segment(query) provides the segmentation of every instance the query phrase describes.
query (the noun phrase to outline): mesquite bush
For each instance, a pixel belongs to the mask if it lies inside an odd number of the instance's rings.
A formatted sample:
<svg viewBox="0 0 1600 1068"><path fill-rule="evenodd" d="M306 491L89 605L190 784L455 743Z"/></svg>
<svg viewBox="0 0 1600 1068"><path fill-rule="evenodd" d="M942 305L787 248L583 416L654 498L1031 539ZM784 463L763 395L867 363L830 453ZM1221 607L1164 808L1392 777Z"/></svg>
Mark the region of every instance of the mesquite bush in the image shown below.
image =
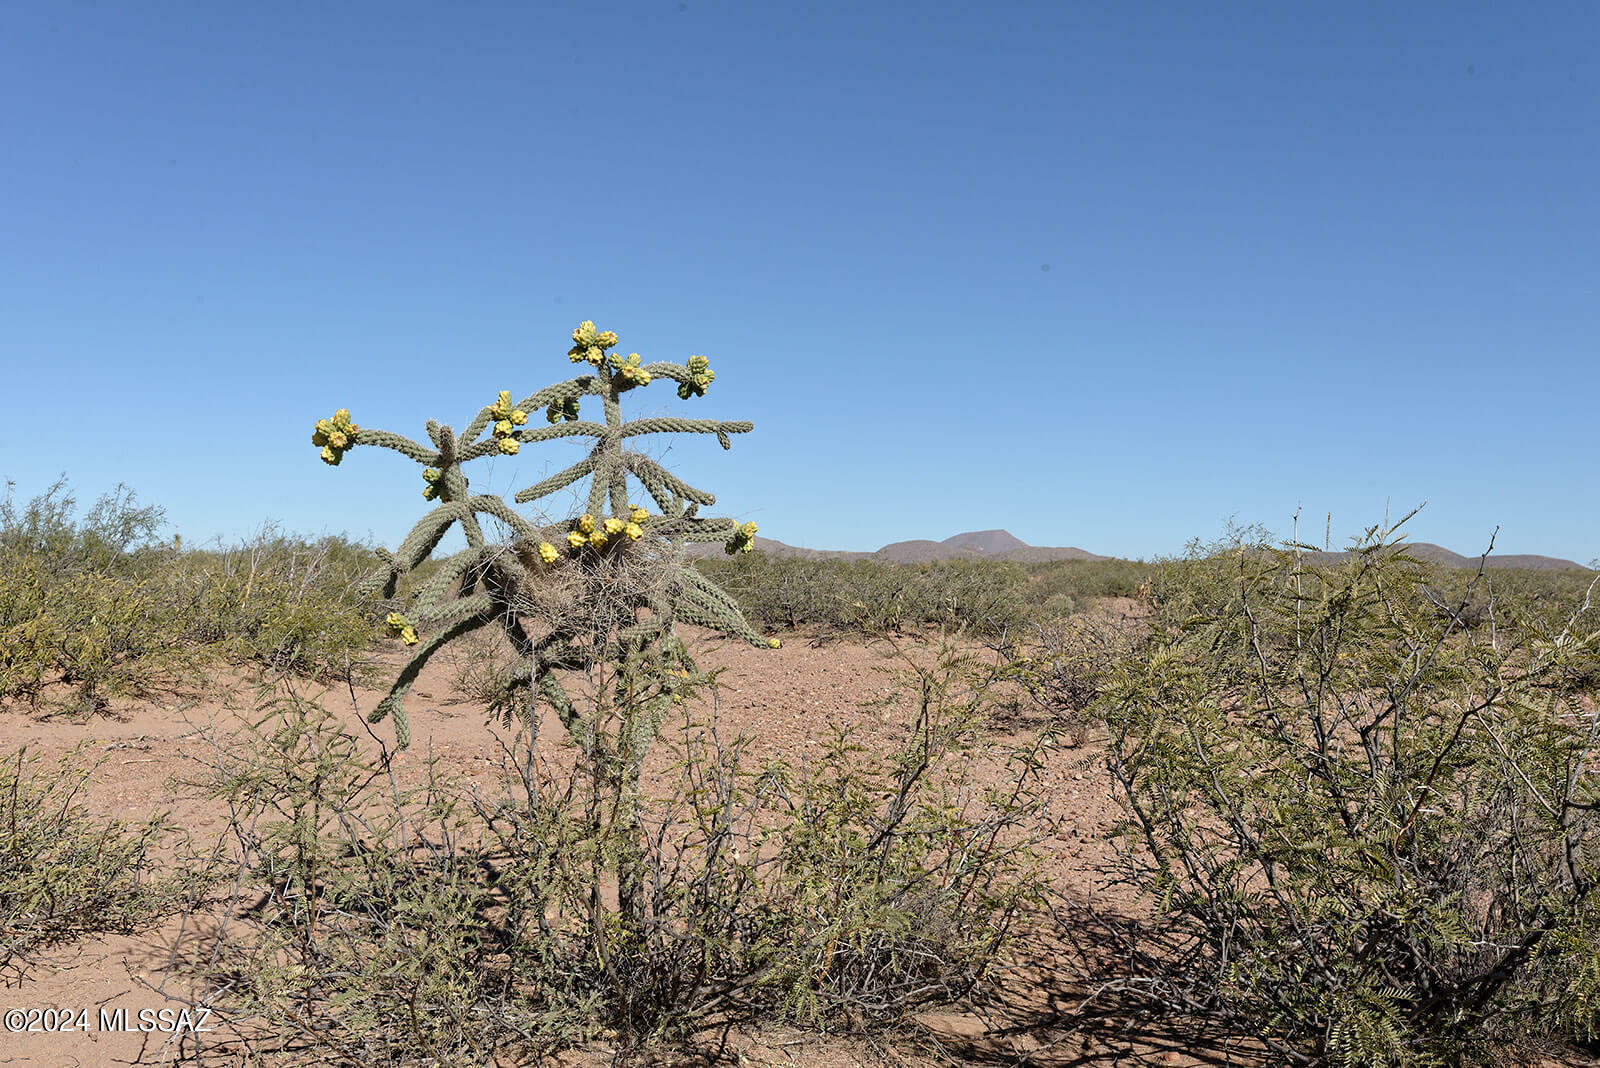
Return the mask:
<svg viewBox="0 0 1600 1068"><path fill-rule="evenodd" d="M1429 573L1381 528L1372 528L1342 563L1319 563L1306 546L1247 545L1216 561L1220 581L1200 592L1205 611L1158 623L1144 648L1118 665L1105 685L1110 767L1127 807L1123 877L1156 904L1148 942L1134 925L1115 925L1137 973L1125 983L1167 1008L1207 1018L1225 1032L1258 1035L1277 1063L1312 1065L1432 1065L1501 1062L1513 1045L1535 1038L1593 1037L1600 1015L1600 941L1595 892L1600 874L1600 718L1566 666L1600 643L1590 598L1553 634L1505 624L1467 628L1459 610L1441 614L1421 590Z"/></svg>

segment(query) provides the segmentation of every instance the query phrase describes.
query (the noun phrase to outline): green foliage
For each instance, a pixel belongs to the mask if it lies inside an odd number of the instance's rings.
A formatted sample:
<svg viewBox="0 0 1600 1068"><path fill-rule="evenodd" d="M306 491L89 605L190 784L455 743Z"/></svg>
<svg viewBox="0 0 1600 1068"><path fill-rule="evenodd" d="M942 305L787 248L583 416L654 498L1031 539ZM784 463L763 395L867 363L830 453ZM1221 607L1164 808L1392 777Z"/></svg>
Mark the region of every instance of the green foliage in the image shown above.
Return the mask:
<svg viewBox="0 0 1600 1068"><path fill-rule="evenodd" d="M1151 578L1154 567L1141 561L1112 560L1059 560L1026 565L1029 581L1028 598L1040 607L1033 615L1034 622L1048 622L1058 620L1088 607L1096 600L1113 597L1138 598Z"/></svg>
<svg viewBox="0 0 1600 1068"><path fill-rule="evenodd" d="M364 664L364 654L373 637L377 600L364 586L382 565L377 552L341 537L326 536L314 541L286 536L268 524L247 541L225 549L194 550L169 556L162 564L163 577L185 615L184 637L196 645L214 649L230 660L311 677L346 679Z"/></svg>
<svg viewBox="0 0 1600 1068"><path fill-rule="evenodd" d="M640 803L642 839L609 815L614 795L593 764L550 762L530 747L505 751L499 788L468 787L425 768L416 787L407 788L324 708L291 696L265 700L243 739L217 741L213 795L227 800L241 848L240 899L229 906L215 952L195 957L212 1003L245 1033L266 1035L272 1048L314 1050L326 1064L462 1064L532 1061L606 1033L630 1046L656 1039L683 1039L737 1020L786 1018L816 1026L881 1026L972 990L996 959L1019 912L1044 892L1030 850L1051 829L1040 774L1048 735L1018 748L985 743L979 729L992 703L991 672L948 651L930 667L907 662L917 715L886 760L843 732L805 760L752 762L745 746L684 713L658 793ZM636 849L645 875L640 914L628 923L625 893L614 898L603 875ZM1002 771L998 787L983 789L982 765ZM684 679L683 698L710 679Z"/></svg>
<svg viewBox="0 0 1600 1068"><path fill-rule="evenodd" d="M904 565L882 560L774 556L759 551L729 559L709 557L696 560L694 565L735 596L746 616L762 627L794 629L807 626L881 637L933 625L985 637L1001 637L1022 627L1059 621L1104 597L1136 595L1152 567L1132 561L1058 561L1026 565L1000 560L953 560Z"/></svg>
<svg viewBox="0 0 1600 1068"><path fill-rule="evenodd" d="M120 821L97 818L85 811L76 798L104 761L85 762L81 746L47 767L21 749L0 759L0 978L19 981L44 950L97 932L127 932L143 929L178 907L188 883L176 877L151 879L151 851L168 833L167 823L159 816L132 828Z"/></svg>
<svg viewBox="0 0 1600 1068"><path fill-rule="evenodd" d="M0 504L0 701L19 698L37 704L46 685L59 682L71 685L70 710L101 712L111 697L140 695L171 670L180 658L182 617L132 547L150 538L162 523L161 509L137 506L134 495L123 487L99 500L80 524L75 518L76 504L63 479L18 509L9 490Z"/></svg>
<svg viewBox="0 0 1600 1068"><path fill-rule="evenodd" d="M216 655L281 671L343 679L358 666L373 631L373 601L355 589L379 564L375 552L337 537L311 542L285 537L269 527L244 544L226 549L183 549L153 541L164 520L161 508L141 506L124 487L100 499L81 520L63 480L19 508L9 493L0 504L0 701L20 699L38 707L51 685L64 684L71 695L54 703L62 710L86 713L105 712L112 698L148 696L155 688L193 674Z"/></svg>
<svg viewBox="0 0 1600 1068"><path fill-rule="evenodd" d="M714 557L697 560L695 566L735 596L745 614L764 628L813 626L879 636L935 625L982 634L996 633L1017 625L1029 612L1030 591L1022 566L1006 562L954 560L919 564L898 564L876 560L810 559L754 552L729 559Z"/></svg>
<svg viewBox="0 0 1600 1068"><path fill-rule="evenodd" d="M1374 527L1344 562L1321 562L1302 546L1275 549L1237 537L1227 553L1198 553L1160 577L1156 631L1144 649L1118 666L1105 689L1111 768L1128 804L1124 877L1156 902L1159 949L1124 928L1129 955L1142 963L1141 988L1169 1006L1208 1017L1230 1032L1257 1035L1287 1064L1418 1065L1494 1062L1509 1042L1552 1029L1592 1032L1597 991L1595 958L1596 718L1561 668L1562 660L1595 643L1596 613L1586 604L1553 636L1520 626L1462 626L1460 607L1479 591L1471 583L1451 611L1439 612L1425 589L1431 574Z"/></svg>
<svg viewBox="0 0 1600 1068"><path fill-rule="evenodd" d="M593 965L545 917L545 903L560 886L549 866L550 851L563 843L564 815L538 795L523 799L539 833L503 853L488 839L469 837L467 790L439 776L431 761L419 786L403 790L325 708L292 696L262 700L257 718L243 737L218 743L213 795L228 802L241 849L238 885L270 888L259 902L237 901L203 970L211 1005L267 1037L271 1050L315 1049L320 1063L467 1065L488 1063L506 1049L533 1051L581 1042L597 1028Z"/></svg>

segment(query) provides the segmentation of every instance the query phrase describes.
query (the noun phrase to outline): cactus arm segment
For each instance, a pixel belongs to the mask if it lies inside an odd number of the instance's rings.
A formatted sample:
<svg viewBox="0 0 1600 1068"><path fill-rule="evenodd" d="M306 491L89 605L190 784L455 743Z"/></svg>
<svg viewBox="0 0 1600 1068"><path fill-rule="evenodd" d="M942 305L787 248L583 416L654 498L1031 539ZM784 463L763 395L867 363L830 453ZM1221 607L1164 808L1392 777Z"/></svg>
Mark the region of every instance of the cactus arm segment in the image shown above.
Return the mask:
<svg viewBox="0 0 1600 1068"><path fill-rule="evenodd" d="M706 542L724 540L738 528L738 524L730 518L708 519L685 517L662 521L653 528L653 532L667 538L689 542Z"/></svg>
<svg viewBox="0 0 1600 1068"><path fill-rule="evenodd" d="M728 421L689 419L674 417L654 417L630 421L622 425L621 432L624 438L645 434L660 433L700 433L723 434L746 433L753 430L753 423L748 421Z"/></svg>
<svg viewBox="0 0 1600 1068"><path fill-rule="evenodd" d="M585 435L601 436L607 429L604 425L585 421L576 421L531 428L523 427L510 436L524 444ZM491 438L472 444L461 452L461 461L465 462L487 456L500 454L498 439Z"/></svg>
<svg viewBox="0 0 1600 1068"><path fill-rule="evenodd" d="M562 489L592 472L600 459L598 454L592 453L589 456L561 472L516 493L514 499L516 503L523 504L543 497Z"/></svg>
<svg viewBox="0 0 1600 1068"><path fill-rule="evenodd" d="M634 453L626 455L625 462L630 470L646 487L661 506L666 510L660 495L652 485L653 481L674 497L709 506L715 504L716 498L712 493L692 487L643 454Z"/></svg>
<svg viewBox="0 0 1600 1068"><path fill-rule="evenodd" d="M379 547L374 551L381 565L357 583L355 591L359 598L378 597L382 599L389 599L394 597L401 569L397 566L394 556L384 548Z"/></svg>
<svg viewBox="0 0 1600 1068"><path fill-rule="evenodd" d="M462 446L470 446L480 434L494 422L493 411L494 405L485 405L461 433L458 440Z"/></svg>
<svg viewBox="0 0 1600 1068"><path fill-rule="evenodd" d="M355 432L353 439L354 444L384 447L397 451L428 466L440 466L439 454L402 435L387 431L363 428Z"/></svg>
<svg viewBox="0 0 1600 1068"><path fill-rule="evenodd" d="M668 378L680 383L686 383L692 380L692 374L683 365L666 361L657 361L645 365L643 369L653 377L659 377Z"/></svg>
<svg viewBox="0 0 1600 1068"><path fill-rule="evenodd" d="M523 517L512 511L500 497L492 495L478 495L470 498L469 503L474 512L490 515L512 528L518 538L535 538L539 531Z"/></svg>
<svg viewBox="0 0 1600 1068"><path fill-rule="evenodd" d="M420 645L410 661L404 666L387 694L367 717L369 722L378 723L391 713L394 718L398 748L405 749L410 745L410 732L403 705L404 698L427 662L436 651L449 642L468 633L486 622L480 617L470 617L456 623L453 627L440 631Z"/></svg>
<svg viewBox="0 0 1600 1068"><path fill-rule="evenodd" d="M605 387L595 375L583 375L572 379L546 387L532 394L516 405L531 414L537 409L546 408L552 403L598 393Z"/></svg>
<svg viewBox="0 0 1600 1068"><path fill-rule="evenodd" d="M766 641L737 614L730 616L727 612L701 596L696 590L685 588L673 601L674 611L678 618L730 636L738 637L757 647L766 647Z"/></svg>
<svg viewBox="0 0 1600 1068"><path fill-rule="evenodd" d="M427 606L436 603L472 568L482 563L492 550L485 548L473 549L468 547L444 562L438 571L417 591L416 600L419 605Z"/></svg>
<svg viewBox="0 0 1600 1068"><path fill-rule="evenodd" d="M487 593L481 593L468 597L454 599L443 603L424 607L415 613L413 623L417 625L441 627L446 630L468 619L478 619L480 625L491 620L498 613L495 599Z"/></svg>
<svg viewBox="0 0 1600 1068"><path fill-rule="evenodd" d="M597 447L600 457L591 484L586 506L586 511L592 515L603 515L605 495L619 465L614 455Z"/></svg>
<svg viewBox="0 0 1600 1068"><path fill-rule="evenodd" d="M663 614L654 614L649 618L618 631L617 641L620 646L635 645L641 646L660 635L670 623L670 617Z"/></svg>
<svg viewBox="0 0 1600 1068"><path fill-rule="evenodd" d="M659 474L637 463L635 458L630 457L627 462L630 470L642 484L665 516L675 516L682 513L682 499L670 490L665 481Z"/></svg>
<svg viewBox="0 0 1600 1068"><path fill-rule="evenodd" d="M539 679L538 688L555 710L569 735L575 741L579 741L583 731L583 723L558 679L554 675L546 673Z"/></svg>
<svg viewBox="0 0 1600 1068"><path fill-rule="evenodd" d="M395 553L396 561L402 571L410 571L416 567L433 552L452 523L459 521L471 513L469 506L459 500L441 504L423 516L417 523Z"/></svg>
<svg viewBox="0 0 1600 1068"><path fill-rule="evenodd" d="M630 510L626 486L626 470L624 466L619 464L614 471L610 487L610 499L612 514L616 516L626 516Z"/></svg>
<svg viewBox="0 0 1600 1068"><path fill-rule="evenodd" d="M729 612L737 614L741 611L737 601L729 594L696 569L692 567L684 567L681 572L686 588L692 588L700 595L715 605L719 605Z"/></svg>

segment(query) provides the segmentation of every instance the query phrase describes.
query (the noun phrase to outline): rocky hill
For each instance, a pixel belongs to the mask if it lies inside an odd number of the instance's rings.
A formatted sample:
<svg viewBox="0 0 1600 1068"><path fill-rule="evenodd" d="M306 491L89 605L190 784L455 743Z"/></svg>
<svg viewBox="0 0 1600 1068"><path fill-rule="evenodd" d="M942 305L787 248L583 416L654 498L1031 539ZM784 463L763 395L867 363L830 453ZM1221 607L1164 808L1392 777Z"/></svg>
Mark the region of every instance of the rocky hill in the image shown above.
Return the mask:
<svg viewBox="0 0 1600 1068"><path fill-rule="evenodd" d="M1113 558L1074 547L1038 547L1027 544L1003 529L963 532L940 541L921 539L893 542L873 551L818 550L792 546L780 541L758 536L753 543L756 550L772 555L817 559L870 559L898 563L916 563L952 559L995 559L1030 563L1063 560L1104 560ZM1487 560L1488 568L1550 570L1586 568L1571 560L1531 554L1494 555ZM1406 543L1410 553L1421 560L1450 567L1477 569L1479 557L1462 555L1431 543ZM722 552L718 544L690 546L695 555L712 555ZM1329 560L1343 559L1345 552L1316 555Z"/></svg>

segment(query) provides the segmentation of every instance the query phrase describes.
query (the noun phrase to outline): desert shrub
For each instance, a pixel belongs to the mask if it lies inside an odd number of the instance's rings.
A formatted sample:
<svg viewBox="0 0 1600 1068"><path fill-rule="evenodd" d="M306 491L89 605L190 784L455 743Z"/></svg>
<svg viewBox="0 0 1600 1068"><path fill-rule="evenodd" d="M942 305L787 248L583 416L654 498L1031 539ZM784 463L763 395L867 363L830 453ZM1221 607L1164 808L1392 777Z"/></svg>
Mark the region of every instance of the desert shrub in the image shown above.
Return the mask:
<svg viewBox="0 0 1600 1068"><path fill-rule="evenodd" d="M905 655L901 683L914 711L897 742L887 753L868 750L849 730L839 730L803 760L766 760L752 767L742 739L725 744L715 726L685 718L675 754L680 775L676 787L649 807L647 843L653 891L629 966L615 969L638 1031L680 1036L734 1019L786 1019L806 1026L868 1028L896 1025L918 1009L959 999L972 991L1008 946L1013 925L1025 908L1044 897L1033 849L1049 832L1048 796L1038 775L1055 734L1038 732L1022 745L1002 745L983 733L996 702L993 669L946 647L931 665Z"/></svg>
<svg viewBox="0 0 1600 1068"><path fill-rule="evenodd" d="M169 832L164 818L156 817L136 826L87 813L76 798L100 766L79 747L47 767L21 749L0 758L0 980L20 980L43 950L99 932L130 932L145 928L178 907L189 884L179 875L152 877L151 851Z"/></svg>
<svg viewBox="0 0 1600 1068"><path fill-rule="evenodd" d="M627 827L594 814L613 811L613 790L579 752L551 761L526 733L505 750L499 786L474 788L422 768L416 787L398 788L386 764L322 707L290 695L266 700L242 737L217 743L213 794L228 800L239 845L241 898L228 904L216 952L197 959L207 987L199 997L226 1016L254 1051L313 1051L324 1063L471 1064L540 1057L607 1032L629 1044L685 1038L739 1020L783 1018L814 1026L876 1027L973 990L1003 951L1013 922L1043 892L1030 849L1048 829L1047 800L1039 776L1049 735L1015 749L985 742L980 728L991 701L988 671L947 652L937 663L908 670L914 713L895 749L875 754L842 732L807 760L754 761L742 739L727 740L691 713L700 678L687 680L662 787L640 805L645 889L637 922L627 922L610 873L633 842ZM1002 788L983 790L974 769L983 762L1003 770Z"/></svg>
<svg viewBox="0 0 1600 1068"><path fill-rule="evenodd" d="M1014 702L1015 713L1040 718L1070 746L1082 746L1096 720L1095 708L1118 668L1126 659L1140 655L1146 636L1144 624L1079 614L1068 618L1049 618L1000 635L989 642L989 647L999 655L999 678L1015 683L1024 700Z"/></svg>
<svg viewBox="0 0 1600 1068"><path fill-rule="evenodd" d="M165 560L164 575L171 599L185 608L184 638L193 644L213 649L235 663L250 663L276 671L326 678L349 678L377 633L382 603L363 587L382 565L376 551L339 536L325 536L314 541L285 535L269 524L246 541L231 547L192 550Z"/></svg>
<svg viewBox="0 0 1600 1068"><path fill-rule="evenodd" d="M593 971L546 932L543 902L550 892L542 862L563 839L554 830L562 815L537 796L528 799L542 836L508 857L465 837L465 791L427 767L419 785L403 790L325 708L290 695L262 700L255 720L239 738L218 739L212 793L228 803L239 849L239 898L231 903L213 952L202 968L202 1000L225 1016L255 1053L313 1052L321 1064L488 1064L499 1050L567 1045L593 1034L593 995L582 985Z"/></svg>
<svg viewBox="0 0 1600 1068"><path fill-rule="evenodd" d="M1112 597L1135 597L1150 577L1155 566L1141 561L1114 560L1059 560L1026 565L1030 600L1050 606L1036 617L1041 621L1060 619L1092 604L1095 600Z"/></svg>
<svg viewBox="0 0 1600 1068"><path fill-rule="evenodd" d="M21 698L36 705L46 684L60 682L72 685L68 708L89 712L102 711L110 697L141 694L182 664L181 611L162 591L135 548L160 529L163 512L157 507L139 507L133 494L122 487L98 500L83 519L76 519L76 504L63 479L19 509L9 490L0 504L0 700Z"/></svg>
<svg viewBox="0 0 1600 1068"><path fill-rule="evenodd" d="M275 670L325 677L347 677L375 635L379 603L358 589L380 564L375 551L334 536L312 541L284 536L269 525L245 543L230 548L190 549L154 541L165 520L162 508L142 505L124 486L103 497L81 519L64 479L20 507L9 493L0 504L0 700L23 699L37 706L50 684L69 684L71 696L59 703L68 711L103 712L112 697L145 696L156 687L193 673L218 655Z"/></svg>
<svg viewBox="0 0 1600 1068"><path fill-rule="evenodd" d="M976 634L1000 633L1031 615L1030 593L1022 566L1011 562L955 560L904 565L880 560L805 559L754 552L734 559L710 557L694 564L734 595L746 616L763 626L794 628L813 626L841 632L881 636L933 625Z"/></svg>
<svg viewBox="0 0 1600 1068"><path fill-rule="evenodd" d="M1560 664L1595 640L1580 611L1555 638L1461 626L1420 593L1430 574L1375 527L1343 563L1319 563L1299 548L1207 554L1162 576L1164 608L1150 644L1116 669L1102 705L1111 736L1109 764L1126 802L1124 877L1154 902L1153 942L1116 923L1139 970L1126 987L1236 1033L1257 1034L1283 1063L1353 1065L1492 1063L1518 1041L1593 1032L1600 940L1595 926L1595 716L1561 680Z"/></svg>

